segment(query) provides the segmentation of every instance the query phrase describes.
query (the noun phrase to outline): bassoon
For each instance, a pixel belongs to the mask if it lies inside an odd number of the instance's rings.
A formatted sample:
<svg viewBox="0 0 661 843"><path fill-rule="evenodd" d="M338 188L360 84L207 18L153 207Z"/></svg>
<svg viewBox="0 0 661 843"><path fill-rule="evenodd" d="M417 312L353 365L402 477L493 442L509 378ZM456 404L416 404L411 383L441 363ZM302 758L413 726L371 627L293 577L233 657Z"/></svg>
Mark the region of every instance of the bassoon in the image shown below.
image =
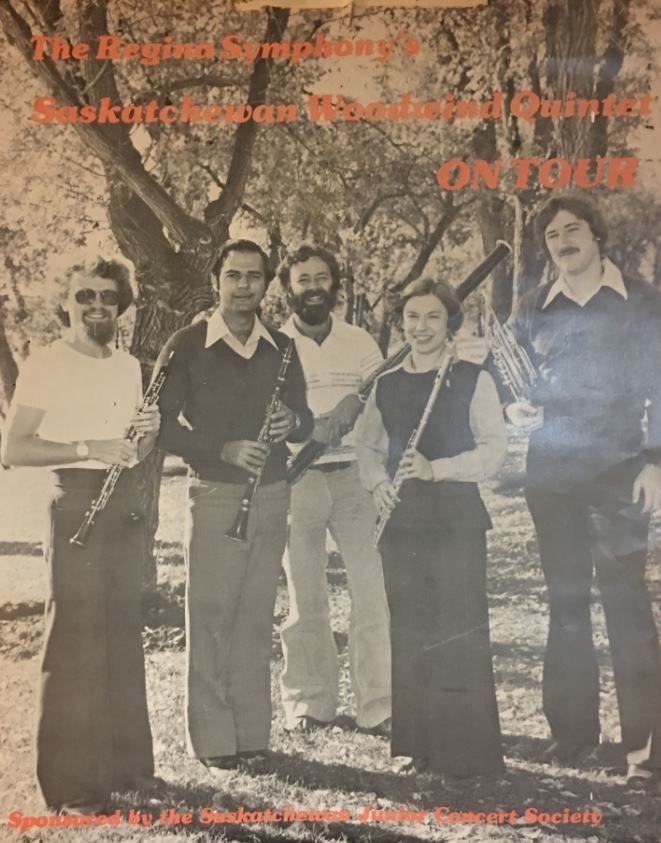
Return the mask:
<svg viewBox="0 0 661 843"><path fill-rule="evenodd" d="M474 268L458 286L455 290L460 301L464 301L489 275L492 271L511 251L511 247L503 241L498 241L497 245L483 260L478 266ZM295 483L316 460L327 450L328 446L311 438L290 461L287 473L287 479L290 484ZM363 383L359 389L357 394L362 403L366 401L376 381L380 375L398 365L406 356L410 350L410 346L406 344L385 360Z"/></svg>

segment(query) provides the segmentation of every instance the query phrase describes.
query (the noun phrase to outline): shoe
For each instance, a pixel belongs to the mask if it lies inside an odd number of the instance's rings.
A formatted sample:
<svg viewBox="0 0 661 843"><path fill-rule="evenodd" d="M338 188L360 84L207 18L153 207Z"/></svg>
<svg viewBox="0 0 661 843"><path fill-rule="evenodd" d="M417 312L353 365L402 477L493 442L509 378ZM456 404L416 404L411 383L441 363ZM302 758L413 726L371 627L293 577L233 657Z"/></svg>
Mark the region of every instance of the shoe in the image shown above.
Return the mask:
<svg viewBox="0 0 661 843"><path fill-rule="evenodd" d="M575 765L587 759L594 754L596 747L590 744L577 744L569 742L553 741L550 746L546 749L542 755L542 761L547 763L556 762L567 765Z"/></svg>
<svg viewBox="0 0 661 843"><path fill-rule="evenodd" d="M410 773L419 774L427 772L429 768L429 764L428 760L420 757L412 757L402 756L394 761L392 768L393 772L400 774L408 774Z"/></svg>
<svg viewBox="0 0 661 843"><path fill-rule="evenodd" d="M158 776L153 775L151 776L135 776L123 782L120 789L130 791L137 791L142 794L149 796L154 796L162 793L167 790L168 786L166 782Z"/></svg>
<svg viewBox="0 0 661 843"><path fill-rule="evenodd" d="M379 737L390 738L392 734L392 722L390 717L387 717L380 723L373 727L368 729L368 733Z"/></svg>
<svg viewBox="0 0 661 843"><path fill-rule="evenodd" d="M81 817L105 814L107 810L107 806L102 803L97 803L87 802L82 800L62 804L54 809L57 814L63 816Z"/></svg>
<svg viewBox="0 0 661 843"><path fill-rule="evenodd" d="M200 762L209 769L237 769L239 762L239 756L235 754L233 755L229 755L209 757L199 758Z"/></svg>
<svg viewBox="0 0 661 843"><path fill-rule="evenodd" d="M444 773L442 776L442 785L444 790L455 793L459 793L476 788L481 782L481 776L473 774L462 775L450 773Z"/></svg>
<svg viewBox="0 0 661 843"><path fill-rule="evenodd" d="M271 754L269 750L265 749L263 750L243 751L238 753L238 757L240 766L249 770L260 766L271 760Z"/></svg>
<svg viewBox="0 0 661 843"><path fill-rule="evenodd" d="M647 769L645 766L637 764L628 764L626 786L630 790L635 790L644 791L656 786L659 781L659 776L658 772Z"/></svg>
<svg viewBox="0 0 661 843"><path fill-rule="evenodd" d="M309 715L303 715L298 717L295 723L292 727L287 729L287 731L294 732L308 733L318 729L324 729L330 727L331 723L330 721L321 721Z"/></svg>

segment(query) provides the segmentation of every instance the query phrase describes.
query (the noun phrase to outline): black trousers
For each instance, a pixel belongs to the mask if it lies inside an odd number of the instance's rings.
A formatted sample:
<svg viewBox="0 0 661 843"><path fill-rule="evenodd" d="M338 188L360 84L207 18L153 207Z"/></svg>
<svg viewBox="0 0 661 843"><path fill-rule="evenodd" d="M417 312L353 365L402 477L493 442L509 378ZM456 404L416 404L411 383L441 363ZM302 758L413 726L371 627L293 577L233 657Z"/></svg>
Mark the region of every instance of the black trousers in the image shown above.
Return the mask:
<svg viewBox="0 0 661 843"><path fill-rule="evenodd" d="M152 743L147 711L142 640L142 523L130 517L134 507L130 471L124 471L106 509L100 513L85 548L73 547L68 540L77 530L87 508L100 487L105 471L71 469L58 471L49 502L49 528L44 549L49 569L49 594L46 606L46 635L42 665L37 738L37 779L46 804L52 807L77 800L104 801L112 790L136 777L153 774Z"/></svg>
<svg viewBox="0 0 661 843"><path fill-rule="evenodd" d="M645 568L649 520L632 501L632 484L640 466L628 464L568 491L554 492L529 487L526 496L537 534L542 567L547 585L550 608L550 623L544 663L543 686L543 708L555 740L581 745L597 745L599 738L599 671L592 635L590 604L594 570L601 593L611 652L624 748L626 752L644 748L653 732L657 742L661 712L661 657L656 629L645 579Z"/></svg>
<svg viewBox="0 0 661 843"><path fill-rule="evenodd" d="M484 531L481 527L437 530L431 523L416 531L399 529L394 515L384 534L381 547L386 589L391 615L392 674L392 755L407 755L425 759L434 771L458 774L492 774L503 769L501 738L491 658L486 580L486 544Z"/></svg>

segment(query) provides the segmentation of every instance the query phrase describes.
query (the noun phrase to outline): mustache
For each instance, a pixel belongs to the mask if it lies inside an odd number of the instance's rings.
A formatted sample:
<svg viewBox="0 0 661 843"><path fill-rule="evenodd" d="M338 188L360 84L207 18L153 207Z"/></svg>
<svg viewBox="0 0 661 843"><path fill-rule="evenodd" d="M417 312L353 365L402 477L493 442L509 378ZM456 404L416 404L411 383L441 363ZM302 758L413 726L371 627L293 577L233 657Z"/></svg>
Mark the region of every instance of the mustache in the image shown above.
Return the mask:
<svg viewBox="0 0 661 843"><path fill-rule="evenodd" d="M569 246L571 247L565 247L560 250L559 255L562 257L576 253L580 251L577 247Z"/></svg>

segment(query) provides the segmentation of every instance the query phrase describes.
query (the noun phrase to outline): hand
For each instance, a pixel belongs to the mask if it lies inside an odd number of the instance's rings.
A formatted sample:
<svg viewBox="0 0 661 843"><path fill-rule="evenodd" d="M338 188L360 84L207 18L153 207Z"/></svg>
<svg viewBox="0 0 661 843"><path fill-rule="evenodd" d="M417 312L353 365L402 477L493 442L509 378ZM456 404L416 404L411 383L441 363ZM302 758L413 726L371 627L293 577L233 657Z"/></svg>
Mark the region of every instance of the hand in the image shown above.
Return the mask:
<svg viewBox="0 0 661 843"><path fill-rule="evenodd" d="M130 424L136 428L136 438L140 439L146 435L153 434L157 434L160 428L161 416L158 405L155 404L144 408L132 418Z"/></svg>
<svg viewBox="0 0 661 843"><path fill-rule="evenodd" d="M653 465L646 465L637 476L634 482L632 498L634 503L638 502L642 495L643 501L643 513L651 513L655 510L661 508L661 467Z"/></svg>
<svg viewBox="0 0 661 843"><path fill-rule="evenodd" d="M269 434L274 444L284 441L296 428L297 424L297 418L295 413L284 404L279 404L271 417Z"/></svg>
<svg viewBox="0 0 661 843"><path fill-rule="evenodd" d="M398 500L396 493L390 480L383 480L373 489L373 497L379 516L382 516L395 506Z"/></svg>
<svg viewBox="0 0 661 843"><path fill-rule="evenodd" d="M86 443L89 449L89 454L88 459L102 462L108 465L113 465L117 464L123 467L128 467L134 464L137 460L137 442L130 443L127 439L120 439L98 440L87 440Z"/></svg>
<svg viewBox="0 0 661 843"><path fill-rule="evenodd" d="M226 442L221 449L221 460L230 464L243 468L253 474L258 472L264 465L266 461L268 450L267 446L263 443L251 440L236 440Z"/></svg>
<svg viewBox="0 0 661 843"><path fill-rule="evenodd" d="M415 479L430 481L434 479L432 467L430 461L418 451L414 449L405 452L401 460L398 468L398 472L402 480Z"/></svg>
<svg viewBox="0 0 661 843"><path fill-rule="evenodd" d="M355 423L363 408L363 404L357 394L349 394L340 401L331 412L329 416L333 421L337 423L341 435L344 435L354 428Z"/></svg>
<svg viewBox="0 0 661 843"><path fill-rule="evenodd" d="M315 420L315 423L312 435L312 439L316 441L324 444L331 448L340 447L342 435L338 422L329 416L325 416Z"/></svg>
<svg viewBox="0 0 661 843"><path fill-rule="evenodd" d="M457 358L481 366L486 359L489 353L489 346L485 338L477 337L469 335L463 336L460 335L455 338L455 354Z"/></svg>
<svg viewBox="0 0 661 843"><path fill-rule="evenodd" d="M526 402L515 402L508 405L505 411L508 418L515 426L525 432L529 433L541 427L543 420L543 408L534 406Z"/></svg>

